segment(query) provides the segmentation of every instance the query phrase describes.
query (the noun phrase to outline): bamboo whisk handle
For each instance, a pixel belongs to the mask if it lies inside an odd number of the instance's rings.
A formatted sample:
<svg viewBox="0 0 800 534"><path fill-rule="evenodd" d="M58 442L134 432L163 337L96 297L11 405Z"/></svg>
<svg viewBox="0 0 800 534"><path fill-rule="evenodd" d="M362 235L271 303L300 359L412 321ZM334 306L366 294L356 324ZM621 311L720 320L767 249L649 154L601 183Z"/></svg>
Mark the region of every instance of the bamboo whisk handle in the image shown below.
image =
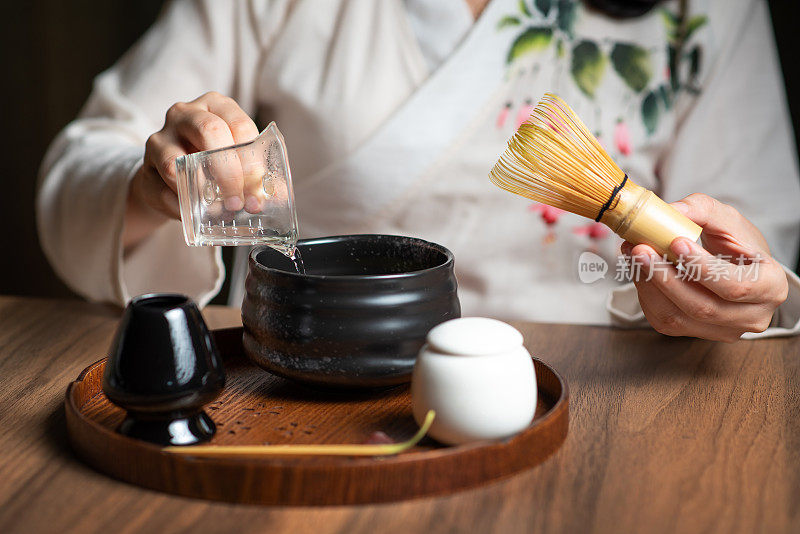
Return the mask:
<svg viewBox="0 0 800 534"><path fill-rule="evenodd" d="M601 221L622 238L634 244L648 244L659 254L666 257L674 263L677 259L669 249L671 242L678 237L685 237L695 241L699 238L702 228L662 200L655 193L629 181L619 193L618 199L604 215Z"/></svg>

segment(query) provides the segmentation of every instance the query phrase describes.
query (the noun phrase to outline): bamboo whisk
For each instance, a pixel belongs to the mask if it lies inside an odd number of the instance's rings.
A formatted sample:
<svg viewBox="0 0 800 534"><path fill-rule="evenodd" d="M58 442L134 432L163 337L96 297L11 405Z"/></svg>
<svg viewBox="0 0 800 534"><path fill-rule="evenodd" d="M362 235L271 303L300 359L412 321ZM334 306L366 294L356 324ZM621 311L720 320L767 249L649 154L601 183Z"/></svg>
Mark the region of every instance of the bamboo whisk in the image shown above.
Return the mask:
<svg viewBox="0 0 800 534"><path fill-rule="evenodd" d="M619 236L635 244L649 244L660 254L675 260L668 247L675 238L682 236L696 241L703 229L667 204L652 192L634 183L610 157L580 119L560 97L547 93L540 101L526 122L522 124L510 141L507 148L490 173L490 179L496 185L510 192L604 223Z"/></svg>

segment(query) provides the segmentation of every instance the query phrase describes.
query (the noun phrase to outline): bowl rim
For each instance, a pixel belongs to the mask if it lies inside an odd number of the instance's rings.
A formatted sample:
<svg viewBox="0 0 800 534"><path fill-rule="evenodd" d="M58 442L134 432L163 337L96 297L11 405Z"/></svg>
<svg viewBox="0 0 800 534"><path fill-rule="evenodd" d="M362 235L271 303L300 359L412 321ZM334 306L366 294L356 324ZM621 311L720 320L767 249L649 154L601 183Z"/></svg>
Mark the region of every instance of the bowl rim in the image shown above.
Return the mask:
<svg viewBox="0 0 800 534"><path fill-rule="evenodd" d="M326 275L314 274L304 274L268 267L260 263L256 258L259 253L270 248L276 252L281 252L267 245L256 246L250 251L249 258L250 270L254 268L270 274L292 278L316 280L337 280L345 281L368 280L384 280L405 279L421 277L436 271L453 268L454 256L452 252L442 245L415 237L390 234L364 234L348 234L311 238L298 240L297 245L311 245L337 241L342 241L357 238L381 238L400 239L412 241L422 246L432 248L445 255L445 261L432 267L401 273L381 274Z"/></svg>

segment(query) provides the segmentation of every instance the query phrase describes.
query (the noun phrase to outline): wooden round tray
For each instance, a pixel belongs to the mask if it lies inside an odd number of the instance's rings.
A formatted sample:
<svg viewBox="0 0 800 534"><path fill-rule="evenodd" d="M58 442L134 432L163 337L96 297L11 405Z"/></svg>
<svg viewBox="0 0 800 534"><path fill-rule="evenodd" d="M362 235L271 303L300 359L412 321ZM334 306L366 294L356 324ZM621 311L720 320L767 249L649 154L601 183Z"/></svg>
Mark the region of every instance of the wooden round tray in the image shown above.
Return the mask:
<svg viewBox="0 0 800 534"><path fill-rule="evenodd" d="M383 502L451 492L505 477L543 462L563 443L568 429L568 392L564 380L544 362L534 359L539 391L536 417L529 428L505 442L482 442L453 447L443 446L428 438L406 453L387 457L347 457L325 456L251 458L203 458L166 453L157 446L115 433L125 413L110 403L101 388L105 358L87 367L67 389L65 405L68 436L77 454L88 464L118 479L149 488L185 496L244 503L299 505L333 505ZM296 443L363 443L374 431L383 431L395 441L407 440L418 429L411 415L409 387L401 387L379 393L353 394L309 390L257 368L242 355L241 328L214 331L226 367L227 383L222 395L206 409L219 428L211 444L224 445Z"/></svg>

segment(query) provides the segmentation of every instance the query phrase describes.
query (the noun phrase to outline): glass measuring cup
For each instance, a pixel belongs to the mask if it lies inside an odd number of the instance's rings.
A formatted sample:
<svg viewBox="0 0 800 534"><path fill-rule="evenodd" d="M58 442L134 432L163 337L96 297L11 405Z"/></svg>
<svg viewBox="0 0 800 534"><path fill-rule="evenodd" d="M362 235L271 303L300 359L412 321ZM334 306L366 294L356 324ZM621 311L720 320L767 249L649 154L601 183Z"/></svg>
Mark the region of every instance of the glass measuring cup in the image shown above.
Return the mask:
<svg viewBox="0 0 800 534"><path fill-rule="evenodd" d="M186 244L193 246L210 246L267 244L290 256L294 250L298 235L298 230L290 171L284 139L275 123L271 122L254 140L239 145L181 156L177 160L177 181L180 210Z"/></svg>

